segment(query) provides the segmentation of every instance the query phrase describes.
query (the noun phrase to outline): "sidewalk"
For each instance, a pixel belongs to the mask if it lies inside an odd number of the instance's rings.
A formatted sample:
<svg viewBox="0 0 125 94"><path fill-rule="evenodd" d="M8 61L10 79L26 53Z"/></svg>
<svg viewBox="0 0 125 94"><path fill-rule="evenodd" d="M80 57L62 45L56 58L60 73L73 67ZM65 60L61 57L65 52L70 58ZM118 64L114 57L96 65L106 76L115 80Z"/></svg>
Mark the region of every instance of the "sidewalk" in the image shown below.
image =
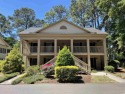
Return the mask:
<svg viewBox="0 0 125 94"><path fill-rule="evenodd" d="M11 84L13 81L23 75L19 75L13 78L8 80L1 83L0 84L1 85L11 85Z"/></svg>
<svg viewBox="0 0 125 94"><path fill-rule="evenodd" d="M113 75L109 73L102 72L99 72L95 73L91 73L91 75L100 76L106 76L110 78L111 79L115 80L117 82L121 83L125 83L125 80L119 77Z"/></svg>

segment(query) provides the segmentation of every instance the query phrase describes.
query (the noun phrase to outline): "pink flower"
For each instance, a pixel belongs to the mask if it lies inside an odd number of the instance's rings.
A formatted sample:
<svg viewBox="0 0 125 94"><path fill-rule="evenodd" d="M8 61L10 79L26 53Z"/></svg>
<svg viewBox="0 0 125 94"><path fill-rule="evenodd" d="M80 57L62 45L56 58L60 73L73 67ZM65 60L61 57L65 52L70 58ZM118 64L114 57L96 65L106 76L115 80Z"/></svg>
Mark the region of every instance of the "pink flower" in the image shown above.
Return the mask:
<svg viewBox="0 0 125 94"><path fill-rule="evenodd" d="M42 64L41 68L44 69L52 66L54 64L52 63L48 63L43 65Z"/></svg>

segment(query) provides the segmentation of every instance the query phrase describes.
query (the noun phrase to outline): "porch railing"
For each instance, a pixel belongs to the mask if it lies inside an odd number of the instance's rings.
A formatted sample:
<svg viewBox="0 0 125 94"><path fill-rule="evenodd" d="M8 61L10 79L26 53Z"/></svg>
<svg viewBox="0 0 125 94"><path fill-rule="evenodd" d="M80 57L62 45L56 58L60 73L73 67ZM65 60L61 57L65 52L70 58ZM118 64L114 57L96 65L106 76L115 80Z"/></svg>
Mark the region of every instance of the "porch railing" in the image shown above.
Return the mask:
<svg viewBox="0 0 125 94"><path fill-rule="evenodd" d="M63 48L61 46L57 46L57 52L58 52ZM71 52L71 46L67 46L67 47Z"/></svg>
<svg viewBox="0 0 125 94"><path fill-rule="evenodd" d="M54 52L54 46L40 46L40 52Z"/></svg>
<svg viewBox="0 0 125 94"><path fill-rule="evenodd" d="M102 46L90 46L90 53L104 53L104 47ZM74 46L73 48L73 52L76 53L86 53L87 51L87 47L85 46ZM54 52L54 46L40 46L40 52ZM37 53L37 46L30 46L30 52L33 53ZM61 49L61 47L59 46L57 46L57 51L58 53ZM71 46L68 46L68 47L71 52Z"/></svg>
<svg viewBox="0 0 125 94"><path fill-rule="evenodd" d="M76 53L86 53L87 51L87 46L74 46L73 48L73 52Z"/></svg>
<svg viewBox="0 0 125 94"><path fill-rule="evenodd" d="M90 46L90 52L93 53L104 53L104 49L103 46Z"/></svg>
<svg viewBox="0 0 125 94"><path fill-rule="evenodd" d="M30 52L33 53L37 53L37 46L30 46Z"/></svg>

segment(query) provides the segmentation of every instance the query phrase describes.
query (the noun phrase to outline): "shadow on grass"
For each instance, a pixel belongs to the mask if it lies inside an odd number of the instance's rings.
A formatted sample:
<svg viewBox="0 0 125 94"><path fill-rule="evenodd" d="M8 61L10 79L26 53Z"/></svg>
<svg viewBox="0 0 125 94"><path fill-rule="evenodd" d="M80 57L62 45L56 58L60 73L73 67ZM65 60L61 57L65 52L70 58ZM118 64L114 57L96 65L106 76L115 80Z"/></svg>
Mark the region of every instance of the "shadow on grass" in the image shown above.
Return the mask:
<svg viewBox="0 0 125 94"><path fill-rule="evenodd" d="M122 68L119 68L114 71L117 72L125 73L125 70L124 72Z"/></svg>
<svg viewBox="0 0 125 94"><path fill-rule="evenodd" d="M59 83L85 83L82 79L82 77L80 76L76 76L75 80L69 81L62 81L58 80Z"/></svg>

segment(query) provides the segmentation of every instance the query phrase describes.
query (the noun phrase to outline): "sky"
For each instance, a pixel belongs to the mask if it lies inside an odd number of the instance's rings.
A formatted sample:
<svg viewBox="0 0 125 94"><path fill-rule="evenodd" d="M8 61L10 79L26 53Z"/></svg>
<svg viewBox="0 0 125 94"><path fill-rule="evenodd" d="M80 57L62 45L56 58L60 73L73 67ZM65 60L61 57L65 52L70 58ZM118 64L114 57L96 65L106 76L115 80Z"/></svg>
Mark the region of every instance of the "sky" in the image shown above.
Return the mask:
<svg viewBox="0 0 125 94"><path fill-rule="evenodd" d="M67 8L70 6L70 0L0 0L0 13L7 17L8 16L12 16L14 12L14 10L19 9L25 7L33 9L35 11L36 15L37 18L44 19L44 17L45 13L49 11L53 6L62 4L64 6Z"/></svg>

